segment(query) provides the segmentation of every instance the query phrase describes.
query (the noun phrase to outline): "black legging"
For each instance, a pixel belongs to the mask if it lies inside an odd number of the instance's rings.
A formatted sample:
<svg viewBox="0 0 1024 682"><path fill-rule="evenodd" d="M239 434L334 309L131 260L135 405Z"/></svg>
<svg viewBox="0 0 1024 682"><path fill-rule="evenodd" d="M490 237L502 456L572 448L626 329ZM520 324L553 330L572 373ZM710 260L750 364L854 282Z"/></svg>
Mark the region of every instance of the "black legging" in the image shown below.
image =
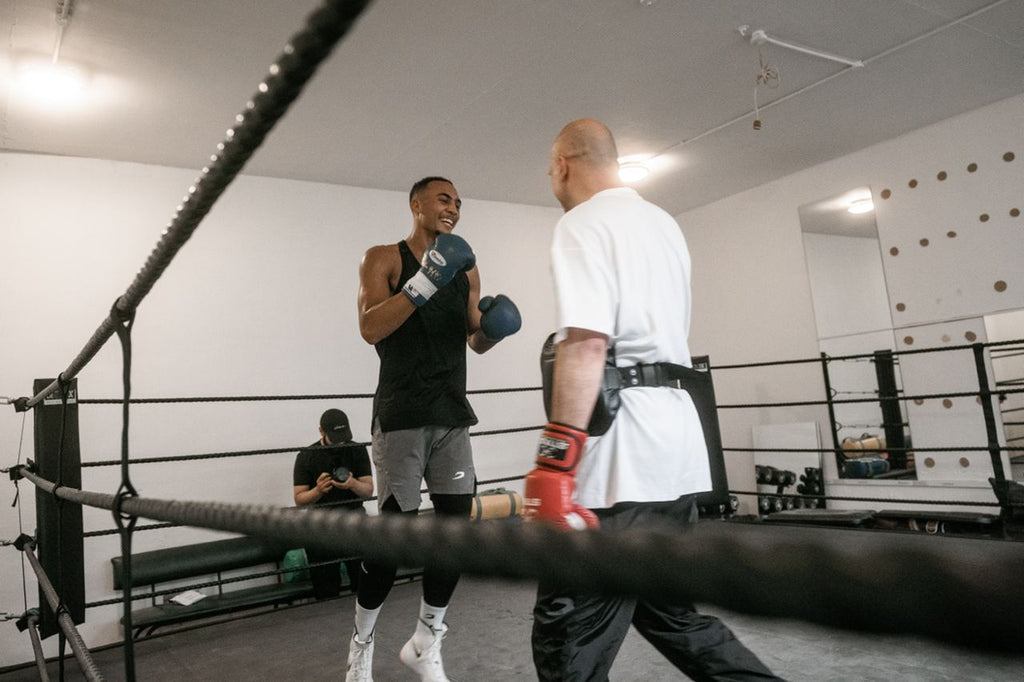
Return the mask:
<svg viewBox="0 0 1024 682"><path fill-rule="evenodd" d="M358 582L358 604L367 609L375 609L381 606L386 599L395 581L398 569L397 565L362 561L362 573ZM460 578L460 573L430 568L425 568L423 576L423 597L427 604L436 607L447 606ZM442 516L469 518L472 508L473 494L431 494L430 498L433 504L435 515ZM381 506L381 513L393 513L415 515L419 512L417 508L403 513L394 497L390 496Z"/></svg>

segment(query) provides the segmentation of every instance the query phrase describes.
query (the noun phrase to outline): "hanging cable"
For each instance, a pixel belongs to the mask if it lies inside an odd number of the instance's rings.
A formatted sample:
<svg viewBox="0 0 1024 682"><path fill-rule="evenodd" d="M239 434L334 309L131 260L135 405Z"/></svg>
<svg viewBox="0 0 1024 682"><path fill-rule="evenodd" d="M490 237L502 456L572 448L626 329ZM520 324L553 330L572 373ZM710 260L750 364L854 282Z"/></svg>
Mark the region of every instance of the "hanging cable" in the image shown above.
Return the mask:
<svg viewBox="0 0 1024 682"><path fill-rule="evenodd" d="M758 97L758 88L762 85L771 89L775 89L779 86L781 81L779 71L776 67L766 62L760 49L758 50L759 60L759 68L755 77L754 98L754 111L753 130L760 130L762 126L759 114Z"/></svg>
<svg viewBox="0 0 1024 682"><path fill-rule="evenodd" d="M13 476L16 493L11 507L17 507L19 535L24 535L22 508L20 502L20 488L19 486L20 478ZM21 556L22 585L24 609L28 611L27 594L27 575L24 556ZM23 450L24 432L27 413L23 413L19 439L18 452L16 462L16 466L21 466L21 459Z"/></svg>

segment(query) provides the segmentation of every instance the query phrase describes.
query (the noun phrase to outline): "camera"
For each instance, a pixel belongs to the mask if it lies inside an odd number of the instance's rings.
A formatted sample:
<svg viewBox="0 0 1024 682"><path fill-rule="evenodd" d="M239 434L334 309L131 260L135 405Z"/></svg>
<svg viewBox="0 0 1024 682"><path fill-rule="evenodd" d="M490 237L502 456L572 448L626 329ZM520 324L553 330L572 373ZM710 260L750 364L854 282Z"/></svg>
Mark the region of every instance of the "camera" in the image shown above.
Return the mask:
<svg viewBox="0 0 1024 682"><path fill-rule="evenodd" d="M335 480L339 482L343 482L350 477L350 472L348 468L344 466L337 466L331 473L331 477Z"/></svg>

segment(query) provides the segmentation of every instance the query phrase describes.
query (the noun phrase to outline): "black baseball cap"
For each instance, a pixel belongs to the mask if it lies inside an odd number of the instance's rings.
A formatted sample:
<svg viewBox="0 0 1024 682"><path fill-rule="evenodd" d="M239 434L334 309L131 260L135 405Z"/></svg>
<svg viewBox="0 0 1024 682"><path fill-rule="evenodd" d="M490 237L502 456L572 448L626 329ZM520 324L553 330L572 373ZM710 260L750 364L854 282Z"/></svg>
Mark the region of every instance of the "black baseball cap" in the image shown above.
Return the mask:
<svg viewBox="0 0 1024 682"><path fill-rule="evenodd" d="M338 409L328 409L322 415L320 421L320 427L323 431L328 441L332 444L337 444L352 440L352 435L347 415L342 411Z"/></svg>

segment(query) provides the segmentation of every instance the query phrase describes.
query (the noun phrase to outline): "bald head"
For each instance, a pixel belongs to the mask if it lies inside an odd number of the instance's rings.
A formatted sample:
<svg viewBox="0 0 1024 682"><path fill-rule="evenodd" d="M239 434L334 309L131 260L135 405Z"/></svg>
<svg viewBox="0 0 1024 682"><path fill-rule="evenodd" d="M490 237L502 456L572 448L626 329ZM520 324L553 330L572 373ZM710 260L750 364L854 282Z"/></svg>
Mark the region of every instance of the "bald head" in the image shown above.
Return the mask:
<svg viewBox="0 0 1024 682"><path fill-rule="evenodd" d="M563 128L556 137L552 149L549 171L553 193L567 211L600 191L621 185L618 175L618 156L614 137L606 125L596 119L585 118L572 121Z"/></svg>
<svg viewBox="0 0 1024 682"><path fill-rule="evenodd" d="M595 167L617 166L617 160L618 156L615 141L610 130L601 122L595 119L585 118L572 121L561 130L555 141L555 150L568 158L579 158L582 163Z"/></svg>

